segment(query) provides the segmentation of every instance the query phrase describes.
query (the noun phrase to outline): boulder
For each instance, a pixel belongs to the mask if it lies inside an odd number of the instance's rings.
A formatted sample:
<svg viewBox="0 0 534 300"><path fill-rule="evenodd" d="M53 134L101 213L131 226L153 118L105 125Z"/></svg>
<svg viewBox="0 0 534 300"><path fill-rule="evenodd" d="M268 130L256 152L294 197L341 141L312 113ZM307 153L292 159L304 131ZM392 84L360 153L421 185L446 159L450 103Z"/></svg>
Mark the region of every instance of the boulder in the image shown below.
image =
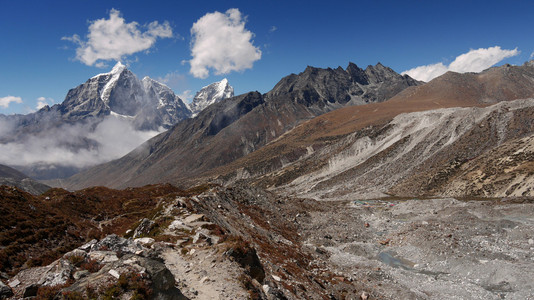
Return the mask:
<svg viewBox="0 0 534 300"><path fill-rule="evenodd" d="M134 240L135 242L140 244L144 246L150 245L154 243L156 241L152 238L146 237L142 238L138 238Z"/></svg>
<svg viewBox="0 0 534 300"><path fill-rule="evenodd" d="M113 262L119 260L115 252L111 251L93 251L89 253L90 260L91 259L96 261L99 263L108 263Z"/></svg>
<svg viewBox="0 0 534 300"><path fill-rule="evenodd" d="M127 254L129 253L133 254L139 251L144 249L142 246L135 242L131 239L126 239L113 234L107 236L103 239L95 244L92 248L93 252L96 250L112 251L123 254Z"/></svg>
<svg viewBox="0 0 534 300"><path fill-rule="evenodd" d="M175 279L173 275L162 262L152 259L131 254L126 254L117 261L106 264L98 273L89 274L85 277L81 278L69 287L62 290L65 292L77 292L84 293L87 286L97 286L107 284L112 280L116 280L123 274L134 273L142 275L148 280L149 286L152 291L151 299L165 299L178 300L187 299L175 285Z"/></svg>
<svg viewBox="0 0 534 300"><path fill-rule="evenodd" d="M38 282L39 285L47 286L51 286L62 285L66 283L71 276L75 268L68 260L62 258L49 265L50 269L44 274Z"/></svg>
<svg viewBox="0 0 534 300"><path fill-rule="evenodd" d="M183 222L179 220L175 220L168 226L169 230L178 231L189 231L189 232L193 230L193 228L184 224Z"/></svg>
<svg viewBox="0 0 534 300"><path fill-rule="evenodd" d="M192 214L184 219L184 223L187 224L191 224L191 223L203 221L205 217L204 216L203 214Z"/></svg>
<svg viewBox="0 0 534 300"><path fill-rule="evenodd" d="M10 297L13 296L13 292L10 287L5 284L0 280L0 299L5 299Z"/></svg>
<svg viewBox="0 0 534 300"><path fill-rule="evenodd" d="M95 239L92 240L83 245L78 248L79 249L84 251L89 252L92 248L98 241Z"/></svg>
<svg viewBox="0 0 534 300"><path fill-rule="evenodd" d="M75 280L79 280L84 277L88 276L91 273L87 270L82 270L75 272L73 275L73 279Z"/></svg>
<svg viewBox="0 0 534 300"><path fill-rule="evenodd" d="M143 218L138 226L135 230L133 234L133 238L137 238L147 234L152 230L155 224L155 222L146 218Z"/></svg>

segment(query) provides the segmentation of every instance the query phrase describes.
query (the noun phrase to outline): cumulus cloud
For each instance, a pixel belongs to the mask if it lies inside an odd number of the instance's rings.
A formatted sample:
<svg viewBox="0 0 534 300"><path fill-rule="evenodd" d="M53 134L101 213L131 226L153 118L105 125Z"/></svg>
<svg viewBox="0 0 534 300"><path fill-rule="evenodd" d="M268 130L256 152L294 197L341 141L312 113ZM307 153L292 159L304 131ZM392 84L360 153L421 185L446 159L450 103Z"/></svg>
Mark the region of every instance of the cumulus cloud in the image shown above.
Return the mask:
<svg viewBox="0 0 534 300"><path fill-rule="evenodd" d="M93 65L102 66L106 65L101 61L120 60L124 56L150 49L155 43L158 38L168 38L173 36L172 29L167 21L160 25L157 21L152 22L145 26L141 26L136 22L126 23L124 18L122 18L118 10L111 9L109 19L99 19L91 22L88 33L85 40L76 34L69 37L64 37L61 39L73 42L79 46L76 51L76 58L85 64L91 66ZM141 31L140 27L145 30Z"/></svg>
<svg viewBox="0 0 534 300"><path fill-rule="evenodd" d="M51 98L40 97L36 99L38 100L37 101L36 108L38 110L44 107L44 106L53 104L55 101Z"/></svg>
<svg viewBox="0 0 534 300"><path fill-rule="evenodd" d="M53 168L58 167L64 167L83 168L88 167L122 157L147 140L160 132L154 131L141 131L135 130L130 120L109 115L101 123L65 124L57 128L30 135L24 135L10 141L0 144L0 164L6 164L14 166L36 166ZM0 119L0 139L10 138L15 127L12 122ZM2 128L9 128L10 132L6 132Z"/></svg>
<svg viewBox="0 0 534 300"><path fill-rule="evenodd" d="M228 10L224 13L219 12L209 13L200 18L191 28L192 41L191 46L191 52L192 58L189 62L191 67L190 72L194 77L201 78L207 78L209 75L209 68L214 69L216 75L226 74L235 71L242 71L246 69L252 68L253 63L261 58L261 51L252 44L253 33L245 28L246 18L242 17L241 12L237 9L233 8Z"/></svg>
<svg viewBox="0 0 534 300"><path fill-rule="evenodd" d="M22 103L22 101L21 97L9 96L5 96L7 97L1 97L0 100L0 107L3 108L8 108L11 102L12 103Z"/></svg>
<svg viewBox="0 0 534 300"><path fill-rule="evenodd" d="M415 79L427 82L449 71L460 72L458 73L473 72L480 72L494 65L507 58L515 56L521 52L516 49L518 48L512 50L502 49L498 46L486 48L474 49L457 57L454 61L447 66L442 63L438 63L429 65L421 66L402 72L402 74L406 74Z"/></svg>

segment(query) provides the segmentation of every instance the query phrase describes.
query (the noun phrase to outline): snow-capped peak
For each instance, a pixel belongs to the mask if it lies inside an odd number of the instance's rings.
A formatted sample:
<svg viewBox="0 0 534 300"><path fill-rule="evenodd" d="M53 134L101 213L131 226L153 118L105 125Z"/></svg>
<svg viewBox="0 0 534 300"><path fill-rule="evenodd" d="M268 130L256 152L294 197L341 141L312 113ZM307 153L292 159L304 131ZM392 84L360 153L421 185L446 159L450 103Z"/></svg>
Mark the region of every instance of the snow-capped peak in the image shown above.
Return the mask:
<svg viewBox="0 0 534 300"><path fill-rule="evenodd" d="M225 78L220 81L216 82L204 87L198 92L196 94L191 104L190 103L190 108L194 115L198 114L201 111L210 105L220 101L227 98L233 97L234 93L233 87L229 85L228 80Z"/></svg>
<svg viewBox="0 0 534 300"><path fill-rule="evenodd" d="M106 76L116 74L120 74L125 68L126 70L126 66L119 61L115 65L111 70L110 72L105 73L101 73L94 76L91 78L97 78L101 76Z"/></svg>
<svg viewBox="0 0 534 300"><path fill-rule="evenodd" d="M126 67L127 66L123 65L119 60L114 67L112 69L110 73L113 74L120 74Z"/></svg>
<svg viewBox="0 0 534 300"><path fill-rule="evenodd" d="M110 73L104 74L107 75L111 75L111 77L106 84L102 90L101 94L101 98L107 105L111 91L111 90L116 83L119 78L121 73L126 69L126 66L124 65L119 61L113 68Z"/></svg>

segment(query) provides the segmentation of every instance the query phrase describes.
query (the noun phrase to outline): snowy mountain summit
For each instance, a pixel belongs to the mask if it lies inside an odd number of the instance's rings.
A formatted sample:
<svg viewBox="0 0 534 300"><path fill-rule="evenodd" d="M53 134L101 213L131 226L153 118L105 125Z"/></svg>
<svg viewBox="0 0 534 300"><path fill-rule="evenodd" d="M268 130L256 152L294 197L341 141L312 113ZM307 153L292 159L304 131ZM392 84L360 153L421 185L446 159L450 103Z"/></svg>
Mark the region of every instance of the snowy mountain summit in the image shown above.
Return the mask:
<svg viewBox="0 0 534 300"><path fill-rule="evenodd" d="M111 115L132 120L134 127L140 130L158 130L162 128L167 129L179 121L190 117L191 113L183 101L169 88L165 85L147 77L140 80L119 61L110 72L96 75L83 84L69 91L60 109L65 117L72 121L92 117L100 117Z"/></svg>
<svg viewBox="0 0 534 300"><path fill-rule="evenodd" d="M225 77L222 81L216 82L204 87L199 91L196 94L191 104L190 103L190 108L194 116L201 112L202 110L211 105L224 99L229 98L234 96L234 91L233 87L229 85L228 81Z"/></svg>

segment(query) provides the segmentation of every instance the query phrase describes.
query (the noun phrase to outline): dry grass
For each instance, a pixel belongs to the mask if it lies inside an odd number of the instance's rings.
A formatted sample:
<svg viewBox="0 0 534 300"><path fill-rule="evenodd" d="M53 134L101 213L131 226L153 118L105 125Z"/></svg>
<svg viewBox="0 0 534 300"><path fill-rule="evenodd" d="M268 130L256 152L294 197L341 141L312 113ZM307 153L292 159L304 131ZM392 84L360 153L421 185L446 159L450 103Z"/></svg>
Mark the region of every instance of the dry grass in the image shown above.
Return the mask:
<svg viewBox="0 0 534 300"><path fill-rule="evenodd" d="M140 188L128 189L120 191L101 187L91 188L74 192L70 192L60 189L52 189L40 196L35 196L7 186L0 187L0 244L0 271L14 274L24 266L37 266L49 264L63 254L94 238L100 238L111 233L122 234L136 222L147 215L155 214L154 210L161 201L166 201L182 194L182 191L170 185L153 185Z"/></svg>

